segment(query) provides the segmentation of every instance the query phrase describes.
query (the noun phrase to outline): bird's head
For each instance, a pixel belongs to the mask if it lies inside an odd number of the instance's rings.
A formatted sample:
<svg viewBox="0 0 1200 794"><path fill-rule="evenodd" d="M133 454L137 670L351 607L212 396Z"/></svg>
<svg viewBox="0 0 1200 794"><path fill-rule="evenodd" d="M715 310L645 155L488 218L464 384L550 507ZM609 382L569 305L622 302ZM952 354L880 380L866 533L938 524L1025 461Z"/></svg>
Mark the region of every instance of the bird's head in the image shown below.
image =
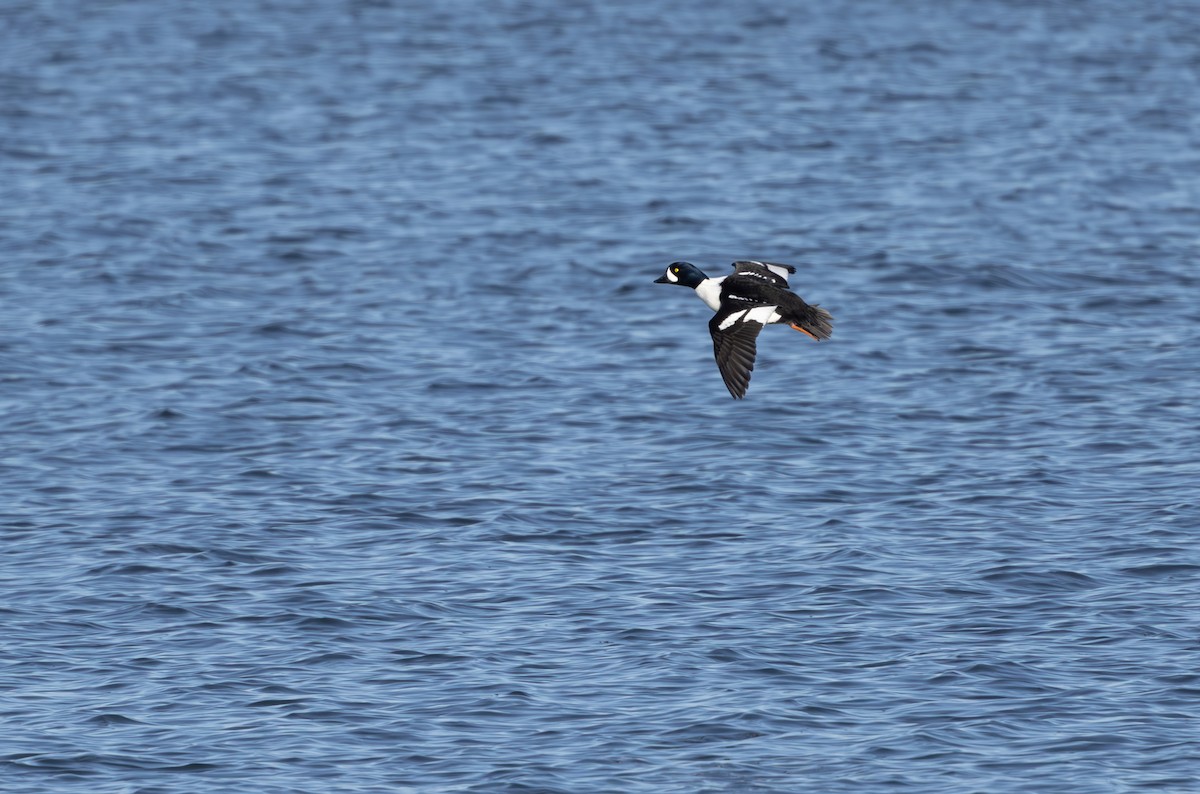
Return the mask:
<svg viewBox="0 0 1200 794"><path fill-rule="evenodd" d="M657 279L653 283L674 284L694 288L707 278L705 274L695 266L688 262L678 261L668 266L663 276Z"/></svg>

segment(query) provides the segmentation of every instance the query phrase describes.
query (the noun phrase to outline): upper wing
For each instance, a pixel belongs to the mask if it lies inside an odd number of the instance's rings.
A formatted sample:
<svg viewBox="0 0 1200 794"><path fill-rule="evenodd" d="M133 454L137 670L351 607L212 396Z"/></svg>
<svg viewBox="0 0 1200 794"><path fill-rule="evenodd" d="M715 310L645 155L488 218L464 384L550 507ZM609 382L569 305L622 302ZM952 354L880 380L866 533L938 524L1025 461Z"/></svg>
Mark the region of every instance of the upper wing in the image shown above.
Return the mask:
<svg viewBox="0 0 1200 794"><path fill-rule="evenodd" d="M788 277L796 272L796 268L790 265L752 260L739 260L732 263L732 266L738 274L743 274L763 279L783 288L788 287Z"/></svg>
<svg viewBox="0 0 1200 794"><path fill-rule="evenodd" d="M750 310L723 306L709 322L709 329L713 339L716 362L724 382L734 399L742 399L747 391L756 356L756 339L764 324L747 318Z"/></svg>

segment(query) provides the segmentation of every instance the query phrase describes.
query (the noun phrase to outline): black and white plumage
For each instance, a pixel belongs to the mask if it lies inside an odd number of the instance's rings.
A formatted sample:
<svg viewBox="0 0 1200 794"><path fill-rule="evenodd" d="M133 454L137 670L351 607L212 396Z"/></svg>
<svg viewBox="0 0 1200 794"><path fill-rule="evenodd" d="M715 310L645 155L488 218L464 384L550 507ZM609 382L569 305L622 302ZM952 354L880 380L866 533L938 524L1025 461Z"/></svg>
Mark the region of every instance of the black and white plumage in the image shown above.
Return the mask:
<svg viewBox="0 0 1200 794"><path fill-rule="evenodd" d="M709 323L717 365L726 386L735 399L743 398L747 390L756 357L756 338L764 326L771 324L784 323L818 341L830 338L832 331L832 317L825 309L807 303L789 289L788 277L796 272L792 265L739 259L733 263L734 273L726 277L710 278L689 262L673 262L656 282L690 287L715 313Z"/></svg>

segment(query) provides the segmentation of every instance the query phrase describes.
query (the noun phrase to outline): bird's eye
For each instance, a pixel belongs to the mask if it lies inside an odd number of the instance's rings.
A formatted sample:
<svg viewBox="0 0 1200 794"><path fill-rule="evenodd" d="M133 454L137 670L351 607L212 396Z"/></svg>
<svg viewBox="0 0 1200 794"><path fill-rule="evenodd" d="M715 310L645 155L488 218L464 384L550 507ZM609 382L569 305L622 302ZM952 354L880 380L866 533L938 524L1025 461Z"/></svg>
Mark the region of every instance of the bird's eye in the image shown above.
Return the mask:
<svg viewBox="0 0 1200 794"><path fill-rule="evenodd" d="M679 268L677 267L673 267L672 270L675 274L679 273Z"/></svg>

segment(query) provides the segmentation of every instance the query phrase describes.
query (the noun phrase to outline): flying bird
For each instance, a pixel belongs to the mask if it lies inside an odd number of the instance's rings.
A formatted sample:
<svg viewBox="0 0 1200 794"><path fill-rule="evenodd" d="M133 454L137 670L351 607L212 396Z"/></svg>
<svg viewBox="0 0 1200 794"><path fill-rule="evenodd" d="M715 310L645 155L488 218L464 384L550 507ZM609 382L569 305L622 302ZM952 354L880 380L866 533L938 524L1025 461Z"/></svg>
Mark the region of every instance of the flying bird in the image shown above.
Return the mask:
<svg viewBox="0 0 1200 794"><path fill-rule="evenodd" d="M791 265L759 261L741 260L733 262L734 274L711 279L693 264L681 261L672 263L654 283L675 284L692 288L700 299L716 312L709 323L717 365L726 386L735 399L743 398L747 390L756 357L756 338L765 325L783 323L817 341L829 339L832 332L832 316L825 309L807 303L788 288L788 277L796 271Z"/></svg>

